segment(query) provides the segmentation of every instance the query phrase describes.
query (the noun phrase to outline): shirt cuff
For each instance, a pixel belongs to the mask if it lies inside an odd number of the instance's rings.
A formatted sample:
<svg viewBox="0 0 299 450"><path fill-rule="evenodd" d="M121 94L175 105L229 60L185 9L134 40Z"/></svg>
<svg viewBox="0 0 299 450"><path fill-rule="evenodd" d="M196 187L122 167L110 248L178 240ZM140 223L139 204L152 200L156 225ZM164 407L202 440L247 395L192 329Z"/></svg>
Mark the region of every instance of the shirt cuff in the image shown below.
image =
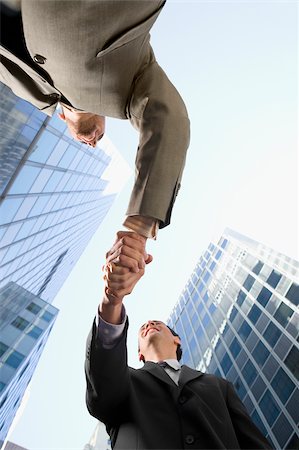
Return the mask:
<svg viewBox="0 0 299 450"><path fill-rule="evenodd" d="M96 324L98 328L98 338L101 342L104 349L113 349L117 344L119 340L122 335L124 330L127 317L125 308L122 304L121 319L121 324L111 324L107 322L100 316L99 312L97 312L96 319Z"/></svg>
<svg viewBox="0 0 299 450"><path fill-rule="evenodd" d="M157 240L157 236L159 227L159 220L155 219L151 217L136 215L132 216L128 216L125 220L123 224L127 229L134 231L143 236L147 238L153 239Z"/></svg>

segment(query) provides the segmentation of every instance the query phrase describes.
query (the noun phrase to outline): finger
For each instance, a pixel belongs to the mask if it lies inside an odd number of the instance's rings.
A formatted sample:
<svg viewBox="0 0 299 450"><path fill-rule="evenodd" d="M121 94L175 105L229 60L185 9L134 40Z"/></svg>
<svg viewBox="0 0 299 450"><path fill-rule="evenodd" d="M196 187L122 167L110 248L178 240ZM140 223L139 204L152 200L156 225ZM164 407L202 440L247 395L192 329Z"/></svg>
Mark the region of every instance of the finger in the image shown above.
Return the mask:
<svg viewBox="0 0 299 450"><path fill-rule="evenodd" d="M145 264L148 264L152 262L153 260L153 256L149 254L148 253L147 258L145 261Z"/></svg>

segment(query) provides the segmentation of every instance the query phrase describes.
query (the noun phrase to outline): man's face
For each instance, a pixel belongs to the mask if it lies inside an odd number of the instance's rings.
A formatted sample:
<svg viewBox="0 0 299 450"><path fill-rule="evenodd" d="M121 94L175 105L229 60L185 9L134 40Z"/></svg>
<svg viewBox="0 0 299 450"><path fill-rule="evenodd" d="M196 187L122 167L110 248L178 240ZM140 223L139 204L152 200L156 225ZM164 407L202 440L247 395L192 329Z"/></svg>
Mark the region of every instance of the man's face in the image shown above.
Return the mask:
<svg viewBox="0 0 299 450"><path fill-rule="evenodd" d="M105 117L94 114L88 113L79 113L69 112L64 108L64 113L60 114L60 118L66 122L70 133L74 139L82 143L84 143L90 146L95 147L98 141L103 137L105 130Z"/></svg>
<svg viewBox="0 0 299 450"><path fill-rule="evenodd" d="M180 340L178 336L174 336L169 329L166 324L161 321L155 320L149 320L144 324L140 327L138 335L139 351L139 356L140 360L146 359L147 348L152 345L158 344L160 348L162 345L165 349L172 348L176 351L177 345L180 344Z"/></svg>

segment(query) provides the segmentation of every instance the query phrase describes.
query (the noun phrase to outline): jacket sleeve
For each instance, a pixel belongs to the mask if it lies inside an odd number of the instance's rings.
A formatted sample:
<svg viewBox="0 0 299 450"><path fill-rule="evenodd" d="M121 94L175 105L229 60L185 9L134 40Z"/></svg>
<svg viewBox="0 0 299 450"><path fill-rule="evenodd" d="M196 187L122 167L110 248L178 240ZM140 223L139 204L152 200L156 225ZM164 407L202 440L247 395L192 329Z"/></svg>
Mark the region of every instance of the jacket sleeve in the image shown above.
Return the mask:
<svg viewBox="0 0 299 450"><path fill-rule="evenodd" d="M170 222L172 207L179 189L187 151L190 131L188 115L185 105L181 97L155 59L151 49L149 62L136 80L128 109L128 115L132 124L139 132L140 136L136 159L136 176L127 214L132 215L138 214L155 218L160 220L160 228L167 226Z"/></svg>
<svg viewBox="0 0 299 450"><path fill-rule="evenodd" d="M115 422L127 408L124 407L129 396L130 379L129 370L127 363L127 350L126 343L128 324L127 320L124 332L118 343L111 349L104 349L98 336L98 328L94 322L91 331L88 336L86 350L85 371L87 384L86 397L87 408L90 414L106 424Z"/></svg>
<svg viewBox="0 0 299 450"><path fill-rule="evenodd" d="M234 389L232 384L228 382L227 394L227 398L228 406L230 414L237 438L241 449L272 449L270 444L253 422L247 412L245 407L239 398Z"/></svg>

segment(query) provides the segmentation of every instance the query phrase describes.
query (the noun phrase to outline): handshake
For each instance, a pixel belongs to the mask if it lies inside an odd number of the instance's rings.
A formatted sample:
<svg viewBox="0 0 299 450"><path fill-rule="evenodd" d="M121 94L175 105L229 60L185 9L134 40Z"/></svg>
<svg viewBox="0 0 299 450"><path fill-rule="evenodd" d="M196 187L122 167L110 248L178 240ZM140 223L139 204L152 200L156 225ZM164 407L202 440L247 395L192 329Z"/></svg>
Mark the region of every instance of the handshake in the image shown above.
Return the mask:
<svg viewBox="0 0 299 450"><path fill-rule="evenodd" d="M100 315L110 323L119 323L119 317L120 309L124 296L130 294L138 281L144 274L146 265L150 263L154 258L145 251L146 238L134 232L122 231L117 233L117 237L113 247L106 253L106 263L103 267L105 287L104 297L100 309Z"/></svg>

